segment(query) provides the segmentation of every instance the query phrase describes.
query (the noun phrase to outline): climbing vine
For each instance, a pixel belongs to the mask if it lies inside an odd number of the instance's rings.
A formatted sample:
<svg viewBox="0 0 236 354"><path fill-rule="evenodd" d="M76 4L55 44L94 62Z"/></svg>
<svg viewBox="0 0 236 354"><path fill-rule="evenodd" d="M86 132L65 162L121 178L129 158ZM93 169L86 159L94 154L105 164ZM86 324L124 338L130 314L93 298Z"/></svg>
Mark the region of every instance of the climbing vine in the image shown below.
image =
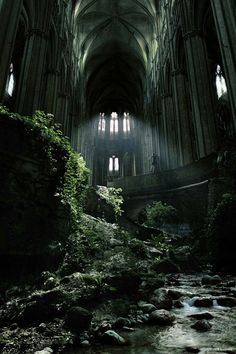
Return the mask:
<svg viewBox="0 0 236 354"><path fill-rule="evenodd" d="M86 167L84 160L79 153L75 152L72 148L68 138L62 133L60 124L53 122L53 114L47 114L41 111L37 111L31 116L23 116L19 114L10 112L5 106L0 105L0 115L4 117L21 123L26 131L32 135L35 140L41 142L42 149L46 155L49 168L49 173L52 175L59 173L60 178L58 188L57 187L59 197L70 206L73 221L76 221L81 213L87 186L87 182L89 171ZM60 168L62 164L64 167Z"/></svg>

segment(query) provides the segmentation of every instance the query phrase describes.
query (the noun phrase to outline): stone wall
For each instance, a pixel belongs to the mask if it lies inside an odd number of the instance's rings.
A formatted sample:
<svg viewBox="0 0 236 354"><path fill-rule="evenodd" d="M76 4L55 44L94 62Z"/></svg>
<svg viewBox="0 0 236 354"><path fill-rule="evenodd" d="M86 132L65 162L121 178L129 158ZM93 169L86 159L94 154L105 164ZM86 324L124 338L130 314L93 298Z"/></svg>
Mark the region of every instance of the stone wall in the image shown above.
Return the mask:
<svg viewBox="0 0 236 354"><path fill-rule="evenodd" d="M12 256L16 256L23 259L31 258L41 262L46 262L58 256L60 252L60 246L69 234L70 228L69 210L67 205L62 203L57 193L57 189L64 172L64 162L58 159L57 168L51 168L49 159L45 151L45 143L35 132L25 129L21 123L0 115L0 162L1 166L0 181L0 258L5 260Z"/></svg>

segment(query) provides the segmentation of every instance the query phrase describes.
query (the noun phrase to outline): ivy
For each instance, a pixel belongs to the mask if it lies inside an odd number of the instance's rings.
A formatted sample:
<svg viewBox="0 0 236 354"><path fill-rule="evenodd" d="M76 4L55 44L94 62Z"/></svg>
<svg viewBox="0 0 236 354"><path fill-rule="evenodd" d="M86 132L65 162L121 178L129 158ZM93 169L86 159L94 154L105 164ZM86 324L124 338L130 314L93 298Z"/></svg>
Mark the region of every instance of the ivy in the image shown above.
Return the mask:
<svg viewBox="0 0 236 354"><path fill-rule="evenodd" d="M26 132L32 133L35 139L39 141L40 140L42 148L46 155L50 168L50 175L56 173L59 163L64 164L63 174L60 179L60 184L58 187L59 194L63 201L70 205L73 221L76 222L81 213L87 186L87 181L89 172L81 155L73 150L68 138L62 133L60 124L53 122L53 114L47 114L41 111L37 111L31 116L23 116L19 114L10 112L5 106L0 105L0 114L6 118L14 120L22 124Z"/></svg>
<svg viewBox="0 0 236 354"><path fill-rule="evenodd" d="M103 199L109 204L110 204L114 211L116 216L120 216L122 214L122 210L121 207L123 203L123 198L121 194L122 193L122 189L121 188L117 188L102 186L98 186L97 191L97 192L101 199Z"/></svg>

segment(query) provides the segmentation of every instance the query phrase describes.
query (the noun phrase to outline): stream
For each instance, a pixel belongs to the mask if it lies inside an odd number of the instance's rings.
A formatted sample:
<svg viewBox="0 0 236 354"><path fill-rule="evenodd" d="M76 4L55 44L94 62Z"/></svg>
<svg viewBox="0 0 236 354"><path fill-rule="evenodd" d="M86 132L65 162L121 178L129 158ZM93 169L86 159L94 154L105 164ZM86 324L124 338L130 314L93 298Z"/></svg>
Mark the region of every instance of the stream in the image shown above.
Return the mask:
<svg viewBox="0 0 236 354"><path fill-rule="evenodd" d="M216 298L229 295L232 290L235 299L236 289L234 283L233 287L222 285L201 285L201 275L180 275L178 281L178 285L171 285L167 288L180 291L184 294L180 299L184 307L179 308L173 308L170 312L176 315L176 320L172 325L164 327L143 325L138 328L135 328L133 332L129 332L121 330L117 332L129 341L129 345L120 347L114 346L99 345L95 347L73 349L65 354L164 354L170 354L196 353L205 354L226 353L231 354L236 353L236 307L227 307L219 306ZM212 325L211 329L205 332L198 331L190 327L198 320L188 316L190 315L204 312L209 313L214 317L208 321ZM195 298L209 298L213 300L213 306L207 307L199 307L193 306ZM232 278L225 278L224 282L230 281L232 285L236 279Z"/></svg>

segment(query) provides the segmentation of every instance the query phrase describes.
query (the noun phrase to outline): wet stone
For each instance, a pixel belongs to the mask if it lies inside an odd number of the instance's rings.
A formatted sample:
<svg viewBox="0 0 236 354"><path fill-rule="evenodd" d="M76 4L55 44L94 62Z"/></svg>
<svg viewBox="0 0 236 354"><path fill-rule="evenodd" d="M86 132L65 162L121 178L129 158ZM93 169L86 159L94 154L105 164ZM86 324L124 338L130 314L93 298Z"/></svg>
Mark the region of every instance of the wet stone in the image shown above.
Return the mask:
<svg viewBox="0 0 236 354"><path fill-rule="evenodd" d="M209 298L197 298L194 302L194 306L199 307L209 307L213 306L213 299Z"/></svg>
<svg viewBox="0 0 236 354"><path fill-rule="evenodd" d="M188 317L200 320L206 320L213 319L214 317L211 313L207 312L203 312L201 313L197 313L189 315Z"/></svg>
<svg viewBox="0 0 236 354"><path fill-rule="evenodd" d="M149 319L148 322L153 325L169 325L173 323L175 319L175 316L171 314L166 310L157 310L153 312L149 315Z"/></svg>
<svg viewBox="0 0 236 354"><path fill-rule="evenodd" d="M108 330L102 335L101 339L104 343L108 344L117 345L126 345L127 343L125 339L116 332L112 330Z"/></svg>
<svg viewBox="0 0 236 354"><path fill-rule="evenodd" d="M190 326L198 331L200 331L204 332L210 330L212 326L207 320L201 320L197 321L194 325Z"/></svg>

